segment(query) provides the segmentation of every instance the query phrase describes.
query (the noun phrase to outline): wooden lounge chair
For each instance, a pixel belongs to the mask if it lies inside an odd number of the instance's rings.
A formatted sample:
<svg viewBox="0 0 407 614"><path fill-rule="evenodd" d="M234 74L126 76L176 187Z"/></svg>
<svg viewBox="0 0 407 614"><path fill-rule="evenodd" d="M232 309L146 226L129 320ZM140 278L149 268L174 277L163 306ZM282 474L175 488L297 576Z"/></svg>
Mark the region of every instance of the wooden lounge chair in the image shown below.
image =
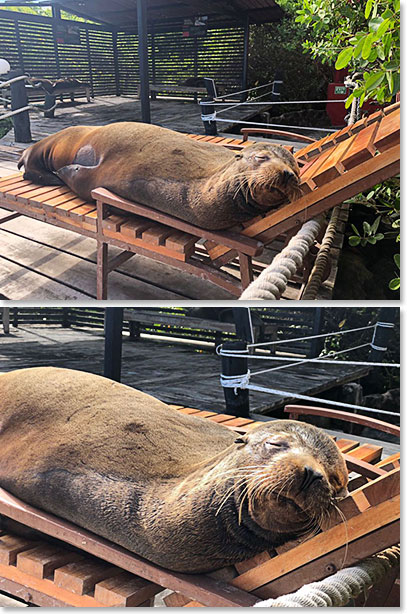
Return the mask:
<svg viewBox="0 0 407 614"><path fill-rule="evenodd" d="M38 605L104 606L147 606L147 601L163 587L174 591L164 598L167 606L249 607L260 600L291 593L307 583L331 576L345 563L347 567L399 542L400 530L399 453L381 459L382 447L341 438L336 441L345 458L352 475L349 486L350 495L338 504L347 519L346 530L339 516L332 520L331 527L304 542L292 542L225 569L208 574L181 574L164 569L78 527L28 505L0 489L0 514L6 517L5 530L0 536L0 589ZM398 435L400 428L378 420L328 409L288 405L285 410L293 418L308 414L347 420ZM253 420L176 405L173 410L216 422L239 433L248 431L258 424ZM397 566L376 586L372 587L366 599L366 605L397 605ZM41 532L42 536L21 536L21 531L13 533L7 526L8 518ZM55 538L51 546L43 540L45 535Z"/></svg>
<svg viewBox="0 0 407 614"><path fill-rule="evenodd" d="M301 169L303 197L261 217L257 217L237 228L226 231L207 231L135 202L124 199L103 188L96 189L91 193L96 202L84 202L66 187L40 186L23 180L20 173L0 180L0 207L72 230L97 240L97 298L106 299L108 274L136 254L149 257L209 281L228 292L233 297L238 297L253 279L255 271L261 271L266 265L252 261L276 238L283 235L289 238L308 220L331 209L345 200L398 173L400 166L399 142L400 138L400 109L397 103L356 123L307 146L295 154ZM216 144L236 147L235 139L213 137ZM121 248L121 253L109 262L108 256L109 244ZM250 141L246 141L237 146L246 146Z"/></svg>

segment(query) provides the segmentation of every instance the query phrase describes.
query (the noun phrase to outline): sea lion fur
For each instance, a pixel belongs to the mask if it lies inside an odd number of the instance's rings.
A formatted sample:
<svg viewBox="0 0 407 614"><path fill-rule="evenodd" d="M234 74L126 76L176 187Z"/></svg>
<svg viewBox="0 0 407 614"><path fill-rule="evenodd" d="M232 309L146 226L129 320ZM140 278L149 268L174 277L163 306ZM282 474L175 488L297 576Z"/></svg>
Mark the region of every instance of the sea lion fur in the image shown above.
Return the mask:
<svg viewBox="0 0 407 614"><path fill-rule="evenodd" d="M56 368L31 368L0 375L0 486L29 503L84 527L158 564L177 571L202 572L232 564L312 530L329 514L336 497L345 492L348 477L344 461L333 440L317 427L287 420L267 422L242 437L214 422L179 413L151 396L104 378L83 372Z"/></svg>
<svg viewBox="0 0 407 614"><path fill-rule="evenodd" d="M183 220L207 229L221 229L228 228L294 199L300 194L298 165L291 153L281 146L261 142L249 146L238 152L230 149L191 139L186 135L154 125L134 122L122 122L101 126L73 126L42 139L25 150L18 163L18 168L25 167L24 178L44 185L67 185L84 200L92 200L91 193L94 188L103 187L118 195L170 214Z"/></svg>

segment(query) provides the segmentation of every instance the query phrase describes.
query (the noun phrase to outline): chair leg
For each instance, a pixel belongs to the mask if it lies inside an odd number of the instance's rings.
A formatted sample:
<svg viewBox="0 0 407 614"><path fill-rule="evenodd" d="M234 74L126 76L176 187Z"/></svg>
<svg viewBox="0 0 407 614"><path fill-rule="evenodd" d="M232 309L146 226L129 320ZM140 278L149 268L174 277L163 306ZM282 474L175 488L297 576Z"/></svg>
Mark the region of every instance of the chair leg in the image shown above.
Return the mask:
<svg viewBox="0 0 407 614"><path fill-rule="evenodd" d="M253 276L252 259L251 257L243 253L239 252L239 258L240 270L242 290L243 292L253 280Z"/></svg>
<svg viewBox="0 0 407 614"><path fill-rule="evenodd" d="M102 241L98 241L97 244L97 300L107 300L108 267L108 245Z"/></svg>

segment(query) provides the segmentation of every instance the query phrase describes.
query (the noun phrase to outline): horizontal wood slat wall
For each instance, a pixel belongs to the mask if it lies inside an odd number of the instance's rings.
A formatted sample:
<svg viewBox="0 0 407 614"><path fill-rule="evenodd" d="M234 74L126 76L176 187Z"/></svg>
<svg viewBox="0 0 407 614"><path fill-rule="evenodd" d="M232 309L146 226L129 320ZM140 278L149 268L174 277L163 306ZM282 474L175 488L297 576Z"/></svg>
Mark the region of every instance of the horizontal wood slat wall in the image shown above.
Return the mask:
<svg viewBox="0 0 407 614"><path fill-rule="evenodd" d="M115 32L107 27L89 23L62 21L72 24L80 29L80 44L63 44L55 42L52 18L0 10L0 57L6 58L13 69L19 68L32 76L50 78L73 77L91 84L92 95L137 94L139 81L138 36L130 32ZM193 77L212 77L227 90L240 89L242 82L244 47L244 27L209 29L205 37L184 37L181 31L149 34L150 82L166 85L181 85L187 79ZM117 75L115 67L115 46L117 55ZM181 95L168 92L161 95Z"/></svg>

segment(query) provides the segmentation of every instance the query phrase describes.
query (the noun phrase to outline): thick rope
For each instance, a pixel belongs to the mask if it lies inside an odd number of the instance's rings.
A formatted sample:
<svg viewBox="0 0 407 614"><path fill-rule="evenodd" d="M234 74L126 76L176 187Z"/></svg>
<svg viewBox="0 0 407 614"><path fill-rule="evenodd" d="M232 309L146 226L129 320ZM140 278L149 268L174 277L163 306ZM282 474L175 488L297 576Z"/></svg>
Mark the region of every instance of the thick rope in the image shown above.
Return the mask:
<svg viewBox="0 0 407 614"><path fill-rule="evenodd" d="M319 582L310 583L305 585L296 592L256 603L253 607L343 607L352 599L364 592L383 579L390 569L399 565L400 561L400 546L394 546L360 562L357 566L345 568Z"/></svg>
<svg viewBox="0 0 407 614"><path fill-rule="evenodd" d="M337 228L340 218L340 214L342 210L342 206L337 206L334 209L316 258L310 275L301 298L303 300L315 300L322 282L323 276L327 268L329 263L332 246L337 233Z"/></svg>
<svg viewBox="0 0 407 614"><path fill-rule="evenodd" d="M321 215L314 219L306 222L295 236L291 239L286 247L282 250L280 254L276 255L271 263L243 292L239 300L278 300L287 288L288 282L297 271L303 266L304 260L320 231L325 217Z"/></svg>

